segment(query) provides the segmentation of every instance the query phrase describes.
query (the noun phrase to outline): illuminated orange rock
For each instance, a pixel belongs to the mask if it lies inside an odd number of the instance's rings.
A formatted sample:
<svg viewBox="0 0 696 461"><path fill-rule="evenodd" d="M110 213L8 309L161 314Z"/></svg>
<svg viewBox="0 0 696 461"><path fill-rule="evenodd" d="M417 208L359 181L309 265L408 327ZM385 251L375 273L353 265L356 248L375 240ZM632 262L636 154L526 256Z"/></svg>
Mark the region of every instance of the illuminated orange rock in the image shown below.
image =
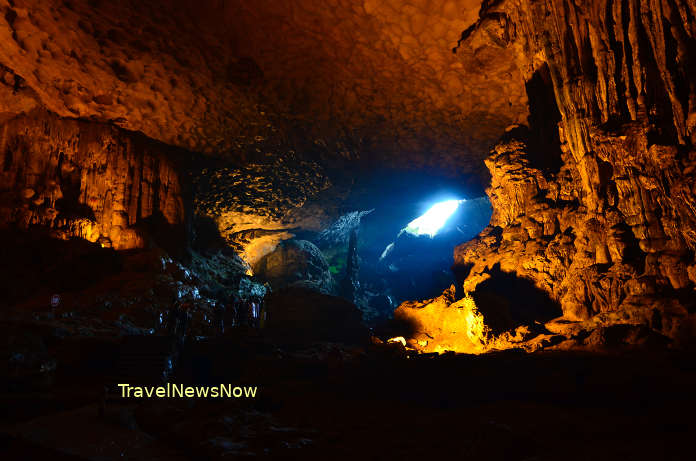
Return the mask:
<svg viewBox="0 0 696 461"><path fill-rule="evenodd" d="M0 226L16 225L22 228L41 226L48 228L57 237L66 238L75 236L118 249L142 248L146 243L147 234L143 226L145 222L155 220L161 221L183 237L183 227L186 216L179 174L174 165L175 154L171 149L147 139L110 126L70 120L61 120L40 111L29 116L14 119L4 124L0 133L0 151L3 155L0 171Z"/></svg>
<svg viewBox="0 0 696 461"><path fill-rule="evenodd" d="M455 249L455 266L471 268L464 283L465 291L474 292L494 266L532 281L561 305L565 318L584 321L587 329L616 324L646 325L655 331L678 341L694 334L693 296L696 217L694 122L696 86L687 69L696 57L687 43L694 34L693 25L681 19L694 14L694 7L655 1L649 9L640 1L618 3L598 1L585 4L567 1L500 2L486 11L471 35L463 39L462 46L484 33L489 22L506 25L503 46L516 49L519 66L527 81L532 123L540 101L555 104L560 115L556 141L534 142L535 131L545 128L531 123L530 130L512 129L492 151L486 162L492 177L488 192L494 211L490 227L474 240ZM554 93L551 99L531 83L536 79L548 80ZM663 29L664 19L670 17L671 29Z"/></svg>
<svg viewBox="0 0 696 461"><path fill-rule="evenodd" d="M471 298L465 298L455 301L453 286L439 297L421 302L408 301L400 305L394 313L394 318L398 321L402 322L412 329L412 333L408 339L408 346L423 352L439 352L452 351L464 353L479 353L486 350L490 335L484 323L484 318L476 308L475 304Z"/></svg>
<svg viewBox="0 0 696 461"><path fill-rule="evenodd" d="M267 159L263 162L251 162L239 167L218 168L213 171L204 168L194 179L196 190L194 209L198 215L210 218L215 224L219 233L240 255L249 266L253 267L265 256L275 250L279 243L294 236L291 231L297 227L319 231L333 219L330 202L333 195L326 190L332 185L317 162L300 160L292 152ZM321 195L329 199L319 203L314 199Z"/></svg>
<svg viewBox="0 0 696 461"><path fill-rule="evenodd" d="M487 4L475 26L464 32L458 48L463 54L483 43L512 51L525 82L530 109L529 128L510 128L485 161L492 178L487 192L494 210L490 225L479 237L455 248L455 271L463 274L463 292L476 295L482 285L504 273L531 282L561 306L563 318L546 324L547 332L522 343L497 337L498 347L596 348L643 343L663 344L668 338L677 343L689 341L696 332L694 309L696 226L696 152L693 145L696 138L696 84L690 70L695 60L693 19L696 9L691 3L651 2L574 2L569 0L509 1ZM416 325L415 345L429 335L429 343L467 351L455 341L467 341L466 328L455 318L462 310L445 293L438 301L400 307ZM512 291L500 290L498 296L509 297L510 310L521 304Z"/></svg>
<svg viewBox="0 0 696 461"><path fill-rule="evenodd" d="M408 301L401 304L394 313L394 318L405 328L409 330L409 337L405 341L407 346L423 353L440 353L451 352L471 354L478 354L491 351L518 348L530 351L535 351L558 343L562 335L533 335L527 326L519 326L509 331L497 332L490 327L493 312L483 313L471 295L456 300L454 285L438 297L424 301Z"/></svg>

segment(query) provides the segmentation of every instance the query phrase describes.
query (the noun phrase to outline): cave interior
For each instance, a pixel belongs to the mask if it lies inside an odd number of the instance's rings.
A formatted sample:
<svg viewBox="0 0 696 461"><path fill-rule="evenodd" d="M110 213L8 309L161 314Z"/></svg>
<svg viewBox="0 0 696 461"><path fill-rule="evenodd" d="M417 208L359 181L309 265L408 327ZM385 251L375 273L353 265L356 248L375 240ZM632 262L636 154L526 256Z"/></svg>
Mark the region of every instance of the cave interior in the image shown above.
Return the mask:
<svg viewBox="0 0 696 461"><path fill-rule="evenodd" d="M0 403L0 456L4 459L423 459L550 460L693 459L696 370L696 5L693 0L254 0L0 0Z"/></svg>

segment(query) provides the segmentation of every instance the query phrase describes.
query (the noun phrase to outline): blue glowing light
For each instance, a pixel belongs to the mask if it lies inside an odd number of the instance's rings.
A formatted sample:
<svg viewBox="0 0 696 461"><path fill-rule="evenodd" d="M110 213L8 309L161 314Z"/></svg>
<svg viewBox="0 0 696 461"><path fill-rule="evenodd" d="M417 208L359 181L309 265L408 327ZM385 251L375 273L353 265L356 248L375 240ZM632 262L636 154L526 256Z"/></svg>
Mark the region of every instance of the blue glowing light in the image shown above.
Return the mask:
<svg viewBox="0 0 696 461"><path fill-rule="evenodd" d="M410 222L404 230L409 233L416 236L425 235L429 235L432 239L445 224L450 217L464 200L449 200L437 203L430 208L421 216Z"/></svg>

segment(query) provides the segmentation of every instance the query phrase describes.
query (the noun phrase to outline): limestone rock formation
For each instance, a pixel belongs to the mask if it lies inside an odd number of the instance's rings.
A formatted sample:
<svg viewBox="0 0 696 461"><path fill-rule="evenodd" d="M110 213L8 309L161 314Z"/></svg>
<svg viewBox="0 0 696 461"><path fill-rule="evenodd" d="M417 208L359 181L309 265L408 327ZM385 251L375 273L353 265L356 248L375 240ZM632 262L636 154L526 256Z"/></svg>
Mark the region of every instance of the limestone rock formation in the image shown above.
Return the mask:
<svg viewBox="0 0 696 461"><path fill-rule="evenodd" d="M168 229L169 237L178 237L177 245L185 245L186 195L177 161L183 153L172 148L108 125L61 119L40 110L8 121L0 127L0 151L2 155L2 167L0 171L0 226L16 225L25 229L35 225L47 227L59 238L78 237L118 249L140 248L144 246L148 237L145 227L152 225Z"/></svg>
<svg viewBox="0 0 696 461"><path fill-rule="evenodd" d="M397 321L405 324L404 328L409 328L409 346L425 352L438 352L453 351L469 353L479 353L486 350L486 344L490 336L484 321L484 317L477 309L471 298L455 299L455 288L451 287L439 297L421 302L406 302L401 304L395 312L394 316Z"/></svg>
<svg viewBox="0 0 696 461"><path fill-rule="evenodd" d="M510 127L485 161L492 177L488 193L494 212L489 226L479 237L455 248L455 271L462 275L464 292L481 299L481 288L503 278L528 281L560 307L563 318L550 323L532 342L499 341L497 347L599 347L603 344L646 343L645 337L667 338L676 344L689 340L696 331L694 259L696 220L696 149L696 80L692 75L696 54L694 46L696 5L691 2L654 1L592 2L511 0L485 3L479 21L462 35L459 46L463 53L480 43L493 43L514 55L524 80L530 107L528 127ZM414 318L421 334L431 334L432 344L452 346L447 333L428 323L438 312L461 311L457 303L443 295L437 302L403 305L397 310ZM498 282L495 297L509 299L482 316L488 323L508 309L529 312L515 288ZM534 325L530 318L510 324L508 331L520 324ZM549 320L538 314L536 321Z"/></svg>
<svg viewBox="0 0 696 461"><path fill-rule="evenodd" d="M694 333L694 232L696 228L695 152L696 81L690 73L696 58L693 3L683 2L623 2L600 1L589 4L552 0L540 2L514 1L498 2L485 11L473 32L463 38L462 44L485 32L491 21L500 25L506 36L501 46L515 49L520 69L525 77L530 103L530 132L511 130L485 160L493 178L488 192L494 211L490 227L475 240L455 249L455 265L472 267L463 285L470 292L489 277L494 266L532 281L560 304L567 319L610 323L643 324L673 339L682 340ZM533 82L538 79L549 80L560 117L557 141L535 142L534 108L548 99Z"/></svg>
<svg viewBox="0 0 696 461"><path fill-rule="evenodd" d="M246 1L189 0L108 2L96 0L0 0L0 222L4 226L43 227L59 238L79 237L119 249L143 248L149 238L172 237L183 243L192 213L213 222L215 229L240 255L210 274L222 280L262 260L297 229L320 231L340 214L341 191L332 180L374 166L437 169L451 175L471 174L481 183L491 181L487 192L494 209L490 227L475 240L455 249L455 271L494 335L535 321L546 322L556 307L564 321L546 327L550 333L598 343L618 332L644 338L642 327L677 342L695 335L696 235L696 78L696 7L692 0L601 0L582 2L569 0L429 1L260 1L251 6ZM512 295L496 282L499 278L548 298L549 306L537 311L521 302L504 302L496 297ZM192 153L204 166L185 179L178 160ZM638 329L629 334L616 324L629 324ZM445 300L445 310L459 301Z"/></svg>
<svg viewBox="0 0 696 461"><path fill-rule="evenodd" d="M189 150L238 158L286 141L298 147L323 149L330 157L385 162L399 166L438 168L448 173L483 172L480 163L467 161L470 157L481 158L506 125L523 121L527 114L526 95L512 56L496 54L499 48L483 41L469 52L451 53L461 32L476 20L481 0L345 1L316 2L312 0L264 1L172 0L139 1L47 0L38 3L31 0L1 1L0 6L0 65L9 70L1 80L13 90L1 89L2 113L16 115L39 105L61 116L85 118L107 122Z"/></svg>
<svg viewBox="0 0 696 461"><path fill-rule="evenodd" d="M279 244L275 250L262 258L253 266L254 274L261 280L269 283L273 289L279 289L291 286L300 286L327 294L334 294L336 290L336 283L329 269L329 265L318 247L309 241L303 240L288 240Z"/></svg>
<svg viewBox="0 0 696 461"><path fill-rule="evenodd" d="M327 190L332 185L321 167L317 163L300 159L292 152L276 155L270 155L266 158L235 167L205 167L192 176L195 190L194 209L196 214L208 218L214 222L220 235L233 247L250 266L257 264L261 258L273 251L280 242L293 237L292 230L300 228L318 231L333 218L331 206L320 205L316 200L319 194L332 196Z"/></svg>

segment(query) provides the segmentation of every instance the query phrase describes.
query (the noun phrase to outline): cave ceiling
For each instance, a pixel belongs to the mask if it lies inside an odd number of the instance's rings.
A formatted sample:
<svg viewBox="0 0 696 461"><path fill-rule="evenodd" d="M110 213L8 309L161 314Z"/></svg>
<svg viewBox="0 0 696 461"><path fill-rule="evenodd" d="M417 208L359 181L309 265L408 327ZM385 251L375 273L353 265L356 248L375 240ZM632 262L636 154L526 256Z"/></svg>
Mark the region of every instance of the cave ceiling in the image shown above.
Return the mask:
<svg viewBox="0 0 696 461"><path fill-rule="evenodd" d="M3 120L40 106L61 116L109 122L166 143L215 156L243 157L247 151L260 152L276 146L318 146L337 158L410 168L436 168L453 173L481 173L487 151L508 125L526 122L527 106L524 83L508 50L496 45L495 31L457 47L462 32L477 21L481 2L476 0L445 1L271 0L242 1L204 0L147 1L45 0L38 9L32 0L0 0L0 104Z"/></svg>

